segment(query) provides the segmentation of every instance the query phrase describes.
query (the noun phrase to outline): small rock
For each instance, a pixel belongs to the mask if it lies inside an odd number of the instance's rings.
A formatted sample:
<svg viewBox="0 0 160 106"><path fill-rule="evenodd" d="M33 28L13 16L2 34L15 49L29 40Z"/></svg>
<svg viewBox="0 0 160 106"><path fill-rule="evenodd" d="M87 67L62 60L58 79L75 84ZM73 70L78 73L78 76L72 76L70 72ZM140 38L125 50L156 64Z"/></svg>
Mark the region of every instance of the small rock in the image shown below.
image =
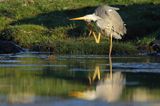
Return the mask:
<svg viewBox="0 0 160 106"><path fill-rule="evenodd" d="M153 39L153 41L149 43L150 53L154 53L152 52L156 53L160 53L160 35L156 37L154 41Z"/></svg>
<svg viewBox="0 0 160 106"><path fill-rule="evenodd" d="M150 49L151 54L153 52L160 53L160 40L155 40L151 42L150 43L149 45Z"/></svg>
<svg viewBox="0 0 160 106"><path fill-rule="evenodd" d="M0 39L0 54L4 54L15 53L24 52L24 49L23 49L14 43L15 42L9 41L1 41Z"/></svg>

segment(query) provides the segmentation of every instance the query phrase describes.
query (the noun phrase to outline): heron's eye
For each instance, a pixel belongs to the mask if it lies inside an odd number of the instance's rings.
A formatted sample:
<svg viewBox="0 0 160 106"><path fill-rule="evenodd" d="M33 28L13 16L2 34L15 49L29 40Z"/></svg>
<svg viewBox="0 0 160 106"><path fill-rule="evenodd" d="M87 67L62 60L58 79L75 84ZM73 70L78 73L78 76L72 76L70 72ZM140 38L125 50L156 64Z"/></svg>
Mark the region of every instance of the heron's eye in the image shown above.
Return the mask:
<svg viewBox="0 0 160 106"><path fill-rule="evenodd" d="M91 22L94 22L92 19Z"/></svg>

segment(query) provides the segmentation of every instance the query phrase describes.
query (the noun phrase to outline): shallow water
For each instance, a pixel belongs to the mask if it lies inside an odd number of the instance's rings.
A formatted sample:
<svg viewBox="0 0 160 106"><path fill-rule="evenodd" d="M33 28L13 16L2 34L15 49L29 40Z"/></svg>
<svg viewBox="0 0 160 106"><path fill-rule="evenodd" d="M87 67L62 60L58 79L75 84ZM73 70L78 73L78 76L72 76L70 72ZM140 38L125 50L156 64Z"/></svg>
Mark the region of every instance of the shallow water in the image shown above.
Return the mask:
<svg viewBox="0 0 160 106"><path fill-rule="evenodd" d="M90 106L95 105L114 106L128 106L132 105L137 106L160 106L160 57L139 56L127 57L112 57L113 70L112 74L109 70L109 62L107 56L89 55L59 55L53 56L48 53L41 53L31 52L29 53L23 53L12 55L0 55L0 106L6 106L10 105L21 106L25 105L38 106L76 106ZM98 72L100 71L101 80L98 80L99 75ZM95 78L95 81L91 80Z"/></svg>

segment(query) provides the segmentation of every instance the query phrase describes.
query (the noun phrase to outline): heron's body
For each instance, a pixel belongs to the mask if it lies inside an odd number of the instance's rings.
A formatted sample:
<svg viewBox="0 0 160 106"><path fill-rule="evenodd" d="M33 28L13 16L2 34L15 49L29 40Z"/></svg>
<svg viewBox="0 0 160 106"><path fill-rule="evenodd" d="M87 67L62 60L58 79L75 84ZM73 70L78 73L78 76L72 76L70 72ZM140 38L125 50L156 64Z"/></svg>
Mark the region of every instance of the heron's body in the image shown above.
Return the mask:
<svg viewBox="0 0 160 106"><path fill-rule="evenodd" d="M102 19L99 19L96 21L97 25L101 30L101 32L104 34L102 35L109 36L111 33L112 35L115 39L119 39L123 38L120 36L122 36L126 33L126 29L123 21L120 16L117 12L116 10L120 10L117 8L112 7L105 5L103 6L98 7L95 11L95 15L101 18Z"/></svg>
<svg viewBox="0 0 160 106"><path fill-rule="evenodd" d="M119 8L112 7L107 5L102 5L104 6L99 6L95 11L93 14L86 15L82 17L70 19L73 20L85 20L87 22L91 23L92 21L97 24L96 25L99 30L98 31L98 37L96 36L95 32L97 32L97 31L92 31L93 34L95 39L96 43L99 43L100 41L100 37L101 35L108 36L110 39L110 46L109 55L111 55L112 45L112 37L116 39L121 39L124 34L126 34L126 28L124 23L122 19L118 13L117 10L119 10Z"/></svg>

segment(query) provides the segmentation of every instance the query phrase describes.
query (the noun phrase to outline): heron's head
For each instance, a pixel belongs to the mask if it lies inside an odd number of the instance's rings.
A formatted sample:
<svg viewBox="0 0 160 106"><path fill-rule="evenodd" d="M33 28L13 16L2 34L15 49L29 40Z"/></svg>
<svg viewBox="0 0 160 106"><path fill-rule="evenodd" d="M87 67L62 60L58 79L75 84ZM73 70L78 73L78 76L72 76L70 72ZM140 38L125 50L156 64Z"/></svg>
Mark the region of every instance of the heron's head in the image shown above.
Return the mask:
<svg viewBox="0 0 160 106"><path fill-rule="evenodd" d="M94 15L96 14L88 14L90 15L81 16L83 17L72 18L69 20L83 20L89 22L94 21L94 22L102 18L99 18L101 17Z"/></svg>

